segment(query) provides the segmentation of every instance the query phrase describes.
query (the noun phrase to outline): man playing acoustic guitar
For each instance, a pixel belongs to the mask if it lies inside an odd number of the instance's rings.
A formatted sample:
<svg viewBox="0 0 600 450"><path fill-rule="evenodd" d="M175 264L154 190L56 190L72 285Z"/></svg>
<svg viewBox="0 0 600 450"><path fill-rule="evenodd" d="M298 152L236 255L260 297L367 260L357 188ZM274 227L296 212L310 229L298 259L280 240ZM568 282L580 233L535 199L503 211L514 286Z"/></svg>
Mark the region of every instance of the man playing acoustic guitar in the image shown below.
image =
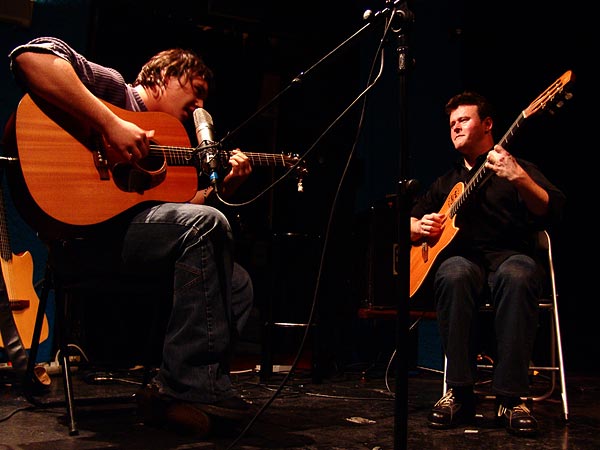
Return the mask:
<svg viewBox="0 0 600 450"><path fill-rule="evenodd" d="M233 339L240 332L249 315L253 300L252 284L247 272L233 261L232 230L224 214L213 207L203 204L212 193L210 188L199 191L194 190L186 201L158 203L128 216L122 236L105 237L123 243L121 254L124 263L143 271L151 270L172 274L174 294L164 342L161 367L155 379L139 396L143 417L148 420L164 422L205 436L209 429L209 416L237 421L249 415L249 405L234 391L228 369L228 359ZM204 105L213 76L212 72L198 55L188 50L172 49L159 52L145 64L132 85L126 83L119 72L89 61L64 42L55 38L46 37L35 39L13 50L10 56L12 69L18 82L33 99L54 106L99 135L113 154L132 164L147 157L157 130L147 129L119 116L107 104L142 114L165 113L182 122L191 120L194 111ZM220 195L227 199L252 171L249 159L240 150L232 150L229 162L230 169L220 184ZM64 205L75 210L77 205Z"/></svg>
<svg viewBox="0 0 600 450"><path fill-rule="evenodd" d="M438 262L432 280L439 329L447 362L447 392L435 405L427 418L432 428L446 429L475 420L475 395L477 343L476 325L478 308L484 300L491 300L494 310L494 328L497 358L493 373L492 389L496 397L495 417L509 432L519 435L531 435L537 433L537 422L521 398L529 394L529 365L532 354L538 319L538 300L541 294L543 275L533 256L532 237L536 231L546 228L561 218L565 201L563 193L550 182L534 164L512 156L503 146L495 144L492 134L494 122L491 106L486 99L476 93L466 92L452 97L444 107L449 119L451 141L461 156L455 166L436 180L416 202L411 212L411 239L414 245L423 242L435 245L447 228L456 226L459 230ZM450 215L441 210L457 183L465 183L475 176L482 176L486 171L489 178L474 191L462 207L453 224Z"/></svg>

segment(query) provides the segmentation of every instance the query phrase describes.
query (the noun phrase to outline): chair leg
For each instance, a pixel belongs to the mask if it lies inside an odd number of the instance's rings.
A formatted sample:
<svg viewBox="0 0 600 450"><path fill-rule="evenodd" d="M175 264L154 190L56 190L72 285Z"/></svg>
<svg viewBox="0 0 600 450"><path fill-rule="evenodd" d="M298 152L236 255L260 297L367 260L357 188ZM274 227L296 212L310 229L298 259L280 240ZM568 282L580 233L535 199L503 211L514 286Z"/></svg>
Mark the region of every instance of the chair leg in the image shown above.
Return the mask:
<svg viewBox="0 0 600 450"><path fill-rule="evenodd" d="M558 363L560 380L561 388L561 395L563 410L563 417L565 421L569 421L569 412L565 377L563 356L562 347L561 336L558 313L556 302L553 309L553 317L554 333L556 340L555 342L556 346L556 352L558 356Z"/></svg>
<svg viewBox="0 0 600 450"><path fill-rule="evenodd" d="M446 377L447 373L447 358L444 354L444 366L443 381L442 396L446 395L447 389Z"/></svg>
<svg viewBox="0 0 600 450"><path fill-rule="evenodd" d="M259 378L261 383L267 383L273 375L273 349L272 345L273 333L273 325L270 317L265 319L263 323L261 341L262 339L261 348L261 353Z"/></svg>
<svg viewBox="0 0 600 450"><path fill-rule="evenodd" d="M39 346L39 339L50 290L54 290L55 294L55 324L54 329L57 335L56 337L61 357L60 359L64 386L65 402L69 419L69 434L74 436L78 434L74 411L73 393L67 339L65 335L66 318L65 316L66 312L64 292L56 283L51 268L46 268L45 276L39 302L33 334L31 347L29 351L28 363L24 383L24 394L28 401L34 405L44 407L53 406L58 402L40 402L35 396L37 386L34 373Z"/></svg>
<svg viewBox="0 0 600 450"><path fill-rule="evenodd" d="M55 285L56 323L56 330L58 330L58 346L61 356L60 361L62 372L63 383L64 389L65 403L69 420L69 435L78 435L78 430L75 417L73 388L69 355L69 351L66 332L65 332L68 319L67 314L67 303L64 291L61 284Z"/></svg>
<svg viewBox="0 0 600 450"><path fill-rule="evenodd" d="M563 411L563 420L568 421L569 416L567 395L564 366L559 320L555 301L553 306L551 303L543 308L551 315L550 320L550 357L549 366L543 367L533 366L531 369L550 372L550 385L546 392L536 397L531 398L535 401L544 400L548 398L555 392L557 385L557 372L560 382L561 400Z"/></svg>

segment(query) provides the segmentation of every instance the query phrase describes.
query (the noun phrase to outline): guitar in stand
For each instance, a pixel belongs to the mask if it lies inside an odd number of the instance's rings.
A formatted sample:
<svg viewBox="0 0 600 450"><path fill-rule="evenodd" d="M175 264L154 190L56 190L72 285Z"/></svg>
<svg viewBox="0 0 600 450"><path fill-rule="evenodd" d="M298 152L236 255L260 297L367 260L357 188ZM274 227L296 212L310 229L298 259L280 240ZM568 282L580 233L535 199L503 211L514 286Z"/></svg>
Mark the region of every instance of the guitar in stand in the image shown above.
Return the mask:
<svg viewBox="0 0 600 450"><path fill-rule="evenodd" d="M8 359L15 373L20 376L25 375L28 362L28 356L25 350L31 348L39 303L39 299L33 285L33 262L30 252L26 251L14 255L11 250L3 194L0 188L0 263L2 274L0 278L0 347L5 349ZM44 367L38 365L34 370L35 382L45 386L50 385L50 379ZM49 330L47 318L44 313L39 340L40 344L48 338Z"/></svg>

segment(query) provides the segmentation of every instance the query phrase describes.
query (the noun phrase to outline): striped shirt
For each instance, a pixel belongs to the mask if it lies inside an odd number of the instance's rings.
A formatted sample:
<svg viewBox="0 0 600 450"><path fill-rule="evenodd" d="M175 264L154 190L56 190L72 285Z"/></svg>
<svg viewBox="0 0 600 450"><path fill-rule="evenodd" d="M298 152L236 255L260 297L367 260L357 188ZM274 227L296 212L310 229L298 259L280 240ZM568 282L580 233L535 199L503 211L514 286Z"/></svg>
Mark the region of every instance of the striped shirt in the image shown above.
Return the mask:
<svg viewBox="0 0 600 450"><path fill-rule="evenodd" d="M89 61L62 40L52 37L38 37L23 45L16 47L9 55L12 71L14 58L25 51L52 54L63 59L71 64L77 75L86 87L97 97L120 108L132 111L148 111L146 106L136 90L130 84L126 83L122 75L114 69L97 64ZM27 89L19 80L16 72L13 72L21 86Z"/></svg>

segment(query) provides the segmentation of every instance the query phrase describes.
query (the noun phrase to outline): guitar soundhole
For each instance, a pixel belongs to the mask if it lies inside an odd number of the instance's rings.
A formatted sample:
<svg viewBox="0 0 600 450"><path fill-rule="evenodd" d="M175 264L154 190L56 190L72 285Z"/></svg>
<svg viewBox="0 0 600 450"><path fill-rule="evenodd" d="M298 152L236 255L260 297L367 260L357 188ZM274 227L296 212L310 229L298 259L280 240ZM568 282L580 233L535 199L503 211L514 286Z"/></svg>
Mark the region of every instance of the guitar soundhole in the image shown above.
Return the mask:
<svg viewBox="0 0 600 450"><path fill-rule="evenodd" d="M118 163L113 168L113 175L114 181L118 188L126 192L135 192L141 194L145 191L156 187L166 179L166 172L167 166L164 157L151 155L133 164L127 163Z"/></svg>
<svg viewBox="0 0 600 450"><path fill-rule="evenodd" d="M165 158L161 156L150 155L145 158L137 162L137 166L142 169L146 171L153 172L159 171L164 168L165 164Z"/></svg>

